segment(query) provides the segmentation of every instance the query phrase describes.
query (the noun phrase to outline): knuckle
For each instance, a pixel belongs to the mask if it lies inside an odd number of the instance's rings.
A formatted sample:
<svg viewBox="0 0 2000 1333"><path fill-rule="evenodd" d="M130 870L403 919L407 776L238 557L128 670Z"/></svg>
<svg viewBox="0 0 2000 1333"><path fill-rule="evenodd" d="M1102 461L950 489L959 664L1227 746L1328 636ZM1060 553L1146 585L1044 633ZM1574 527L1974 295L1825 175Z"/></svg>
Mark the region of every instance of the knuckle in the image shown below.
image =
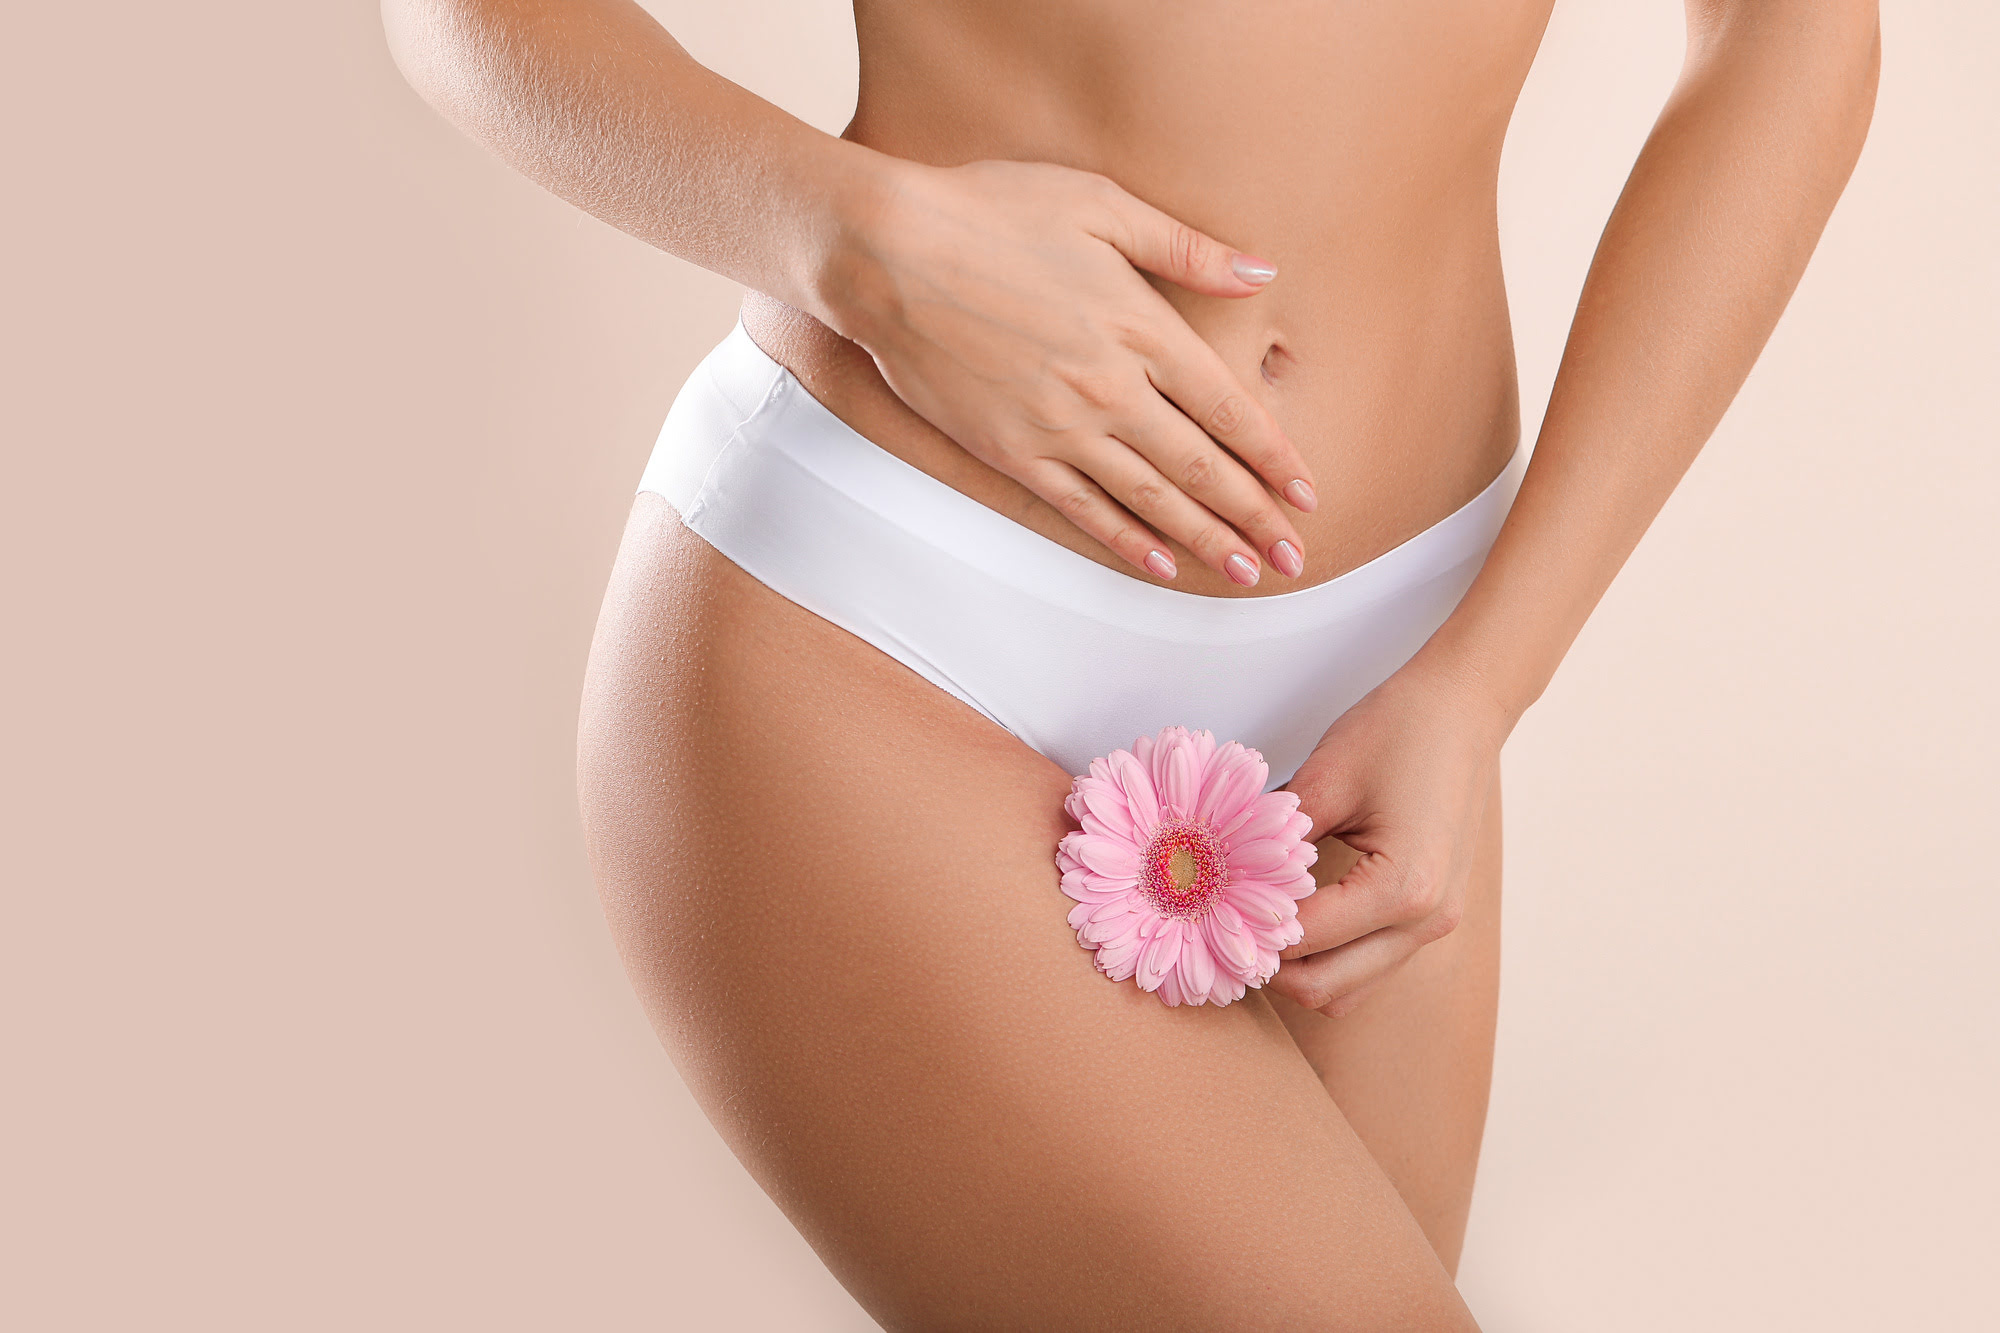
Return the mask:
<svg viewBox="0 0 2000 1333"><path fill-rule="evenodd" d="M1280 537L1290 537L1289 530L1282 525L1275 510L1267 504L1260 504L1239 516L1231 514L1231 518L1245 535L1253 539L1254 544L1265 547Z"/></svg>
<svg viewBox="0 0 2000 1333"><path fill-rule="evenodd" d="M1143 513L1158 512L1165 504L1167 497L1166 487L1160 481L1148 479L1134 485L1129 496L1129 504L1136 511Z"/></svg>
<svg viewBox="0 0 2000 1333"><path fill-rule="evenodd" d="M1206 238L1189 224L1176 221L1171 226L1169 236L1169 252L1177 269L1182 272L1190 274L1200 271L1206 255Z"/></svg>
<svg viewBox="0 0 2000 1333"><path fill-rule="evenodd" d="M1208 564L1221 564L1236 547L1236 534L1221 522L1207 522L1185 545Z"/></svg>
<svg viewBox="0 0 2000 1333"><path fill-rule="evenodd" d="M1242 395L1228 392L1216 402L1207 414L1206 427L1210 434L1220 437L1232 436L1242 429L1249 416L1249 405Z"/></svg>
<svg viewBox="0 0 2000 1333"><path fill-rule="evenodd" d="M1108 316L1108 336L1115 344L1148 359L1158 358L1164 341L1159 335L1152 320L1142 312L1129 312L1119 311Z"/></svg>
<svg viewBox="0 0 2000 1333"><path fill-rule="evenodd" d="M1138 564L1151 548L1151 544L1140 541L1137 531L1129 524L1115 521L1092 535L1112 552Z"/></svg>
<svg viewBox="0 0 2000 1333"><path fill-rule="evenodd" d="M1050 379L1034 386L1025 397L1023 408L1024 419L1033 430L1043 435L1058 435L1076 426L1076 398L1073 392L1059 381Z"/></svg>
<svg viewBox="0 0 2000 1333"><path fill-rule="evenodd" d="M1237 548L1231 531L1221 524L1210 523L1204 525L1191 535L1183 539L1185 545L1203 561L1211 565L1218 564Z"/></svg>
<svg viewBox="0 0 2000 1333"><path fill-rule="evenodd" d="M1143 567L1145 559L1159 544L1149 533L1128 527L1121 532L1114 541L1108 544L1132 563Z"/></svg>
<svg viewBox="0 0 2000 1333"><path fill-rule="evenodd" d="M1327 982L1322 980L1302 980L1293 983L1291 998L1302 1007L1311 1010L1321 1010L1336 999L1333 987Z"/></svg>
<svg viewBox="0 0 2000 1333"><path fill-rule="evenodd" d="M1124 193L1108 175L1095 171L1079 171L1083 186L1093 197L1103 202L1112 202L1122 197Z"/></svg>
<svg viewBox="0 0 2000 1333"><path fill-rule="evenodd" d="M1203 493L1212 489L1219 480L1219 467L1213 455L1207 452L1200 452L1189 458L1183 465L1180 472L1180 480L1184 490L1195 493Z"/></svg>
<svg viewBox="0 0 2000 1333"><path fill-rule="evenodd" d="M1453 902L1439 904L1427 919L1425 933L1431 942L1444 938L1456 930L1463 920L1463 904Z"/></svg>
<svg viewBox="0 0 2000 1333"><path fill-rule="evenodd" d="M1070 393L1090 408L1101 411L1110 409L1122 399L1122 389L1114 377L1096 368L1074 367L1061 372L1060 379Z"/></svg>
<svg viewBox="0 0 2000 1333"><path fill-rule="evenodd" d="M1089 488L1082 486L1071 486L1058 491L1053 500L1055 508L1067 518L1074 522L1089 514L1094 507L1095 497Z"/></svg>
<svg viewBox="0 0 2000 1333"><path fill-rule="evenodd" d="M1132 197L1110 177L1094 172L1088 173L1080 194L1084 216L1115 240L1120 249L1129 253L1143 232L1143 219L1135 214Z"/></svg>
<svg viewBox="0 0 2000 1333"><path fill-rule="evenodd" d="M1427 919L1439 908L1439 894L1435 881L1428 875L1412 870L1404 879L1393 896L1393 905L1399 919L1406 921Z"/></svg>

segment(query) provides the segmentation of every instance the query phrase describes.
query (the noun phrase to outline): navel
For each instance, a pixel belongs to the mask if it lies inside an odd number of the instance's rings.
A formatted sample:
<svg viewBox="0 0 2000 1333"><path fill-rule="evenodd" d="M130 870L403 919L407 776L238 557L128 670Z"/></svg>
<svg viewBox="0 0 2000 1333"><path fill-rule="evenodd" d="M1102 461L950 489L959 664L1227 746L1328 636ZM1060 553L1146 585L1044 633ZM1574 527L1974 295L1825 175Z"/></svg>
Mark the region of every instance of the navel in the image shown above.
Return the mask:
<svg viewBox="0 0 2000 1333"><path fill-rule="evenodd" d="M1296 359L1281 343L1274 341L1269 346L1261 361L1260 371L1267 383L1276 384L1296 365Z"/></svg>

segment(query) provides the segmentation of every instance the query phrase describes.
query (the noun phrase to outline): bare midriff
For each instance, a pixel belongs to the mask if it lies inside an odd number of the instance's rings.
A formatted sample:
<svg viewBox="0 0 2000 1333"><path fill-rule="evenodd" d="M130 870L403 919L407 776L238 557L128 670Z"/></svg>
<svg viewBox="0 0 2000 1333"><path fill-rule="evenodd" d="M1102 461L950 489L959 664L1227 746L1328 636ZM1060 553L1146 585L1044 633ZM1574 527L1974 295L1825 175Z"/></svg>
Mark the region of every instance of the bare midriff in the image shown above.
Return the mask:
<svg viewBox="0 0 2000 1333"><path fill-rule="evenodd" d="M861 70L856 114L843 136L896 156L943 166L990 158L1052 162L1105 174L1145 202L1279 268L1267 290L1239 300L1196 295L1156 279L1154 284L1286 430L1313 470L1320 504L1311 515L1288 510L1305 544L1306 569L1294 580L1266 567L1255 588L1242 588L1177 548L1178 590L1212 596L1260 596L1299 590L1351 570L1448 516L1491 483L1516 448L1520 431L1514 355L1498 247L1495 191L1505 129L1547 19L1550 0L1448 0L1422 5L1363 3L1157 3L1152 0L865 0L856 6ZM894 455L1047 538L1130 576L1142 577L1019 484L969 455L896 398L863 350L792 307L755 294L744 303L745 329L841 419Z"/></svg>

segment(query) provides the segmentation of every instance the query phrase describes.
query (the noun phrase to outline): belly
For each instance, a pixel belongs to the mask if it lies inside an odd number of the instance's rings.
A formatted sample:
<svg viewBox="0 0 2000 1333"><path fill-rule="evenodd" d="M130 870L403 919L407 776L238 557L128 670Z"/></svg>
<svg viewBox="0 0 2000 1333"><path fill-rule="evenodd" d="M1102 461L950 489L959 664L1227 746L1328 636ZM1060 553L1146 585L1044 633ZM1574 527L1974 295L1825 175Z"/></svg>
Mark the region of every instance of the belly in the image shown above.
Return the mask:
<svg viewBox="0 0 2000 1333"><path fill-rule="evenodd" d="M1518 442L1518 398L1495 220L1495 185L1506 124L1546 20L1548 0L1449 0L1420 6L1097 3L863 2L856 6L862 72L856 113L844 136L900 157L942 165L992 158L1047 161L1103 173L1140 198L1234 246L1273 260L1280 276L1259 296L1231 301L1155 284L1287 430L1314 469L1321 503L1312 515L1291 514L1308 549L1305 576L1244 588L1186 558L1175 587L1212 596L1266 596L1329 580L1397 545L1460 507L1497 475ZM756 295L744 305L745 328L834 412L882 448L1044 536L1122 573L1128 569L1022 486L972 459L894 396L865 352L801 312Z"/></svg>

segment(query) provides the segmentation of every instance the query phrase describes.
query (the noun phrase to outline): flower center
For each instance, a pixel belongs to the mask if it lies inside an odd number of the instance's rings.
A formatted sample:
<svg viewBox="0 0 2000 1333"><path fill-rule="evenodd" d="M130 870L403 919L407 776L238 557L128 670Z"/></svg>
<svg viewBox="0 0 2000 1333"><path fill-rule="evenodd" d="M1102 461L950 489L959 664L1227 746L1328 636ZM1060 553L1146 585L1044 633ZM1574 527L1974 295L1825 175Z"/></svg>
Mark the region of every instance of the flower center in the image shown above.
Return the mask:
<svg viewBox="0 0 2000 1333"><path fill-rule="evenodd" d="M1162 822L1141 854L1140 890L1163 915L1187 919L1197 918L1205 914L1221 894L1227 879L1226 848L1206 822L1172 817Z"/></svg>

